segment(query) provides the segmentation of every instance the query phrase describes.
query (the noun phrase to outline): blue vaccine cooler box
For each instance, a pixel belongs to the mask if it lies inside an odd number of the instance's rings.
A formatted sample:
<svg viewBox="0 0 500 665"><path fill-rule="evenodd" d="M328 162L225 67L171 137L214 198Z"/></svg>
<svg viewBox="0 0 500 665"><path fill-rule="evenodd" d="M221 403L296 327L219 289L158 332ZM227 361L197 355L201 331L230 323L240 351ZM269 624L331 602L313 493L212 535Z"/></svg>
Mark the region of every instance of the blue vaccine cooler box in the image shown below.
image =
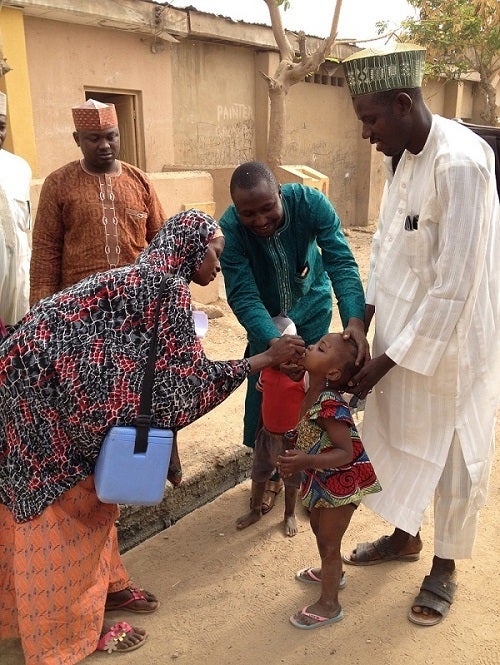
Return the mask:
<svg viewBox="0 0 500 665"><path fill-rule="evenodd" d="M146 451L142 453L135 453L136 427L111 427L104 440L96 463L94 480L97 496L103 503L116 503L134 505L154 505L159 503L163 498L173 443L174 431L167 429L150 428L148 434L148 443Z"/></svg>

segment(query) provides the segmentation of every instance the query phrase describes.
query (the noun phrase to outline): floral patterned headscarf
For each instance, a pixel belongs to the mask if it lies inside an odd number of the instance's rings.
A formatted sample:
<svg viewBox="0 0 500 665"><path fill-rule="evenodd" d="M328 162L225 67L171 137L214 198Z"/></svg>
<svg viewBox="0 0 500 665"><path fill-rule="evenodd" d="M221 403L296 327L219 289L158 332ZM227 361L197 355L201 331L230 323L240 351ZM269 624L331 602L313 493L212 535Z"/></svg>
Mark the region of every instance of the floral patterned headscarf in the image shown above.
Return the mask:
<svg viewBox="0 0 500 665"><path fill-rule="evenodd" d="M218 226L216 221L208 215L194 208L176 215L167 220L154 237L148 247L141 252L136 263L141 264L147 264L148 268L162 273L167 272L178 275L190 282L194 273L200 266L206 255L208 245L216 233Z"/></svg>

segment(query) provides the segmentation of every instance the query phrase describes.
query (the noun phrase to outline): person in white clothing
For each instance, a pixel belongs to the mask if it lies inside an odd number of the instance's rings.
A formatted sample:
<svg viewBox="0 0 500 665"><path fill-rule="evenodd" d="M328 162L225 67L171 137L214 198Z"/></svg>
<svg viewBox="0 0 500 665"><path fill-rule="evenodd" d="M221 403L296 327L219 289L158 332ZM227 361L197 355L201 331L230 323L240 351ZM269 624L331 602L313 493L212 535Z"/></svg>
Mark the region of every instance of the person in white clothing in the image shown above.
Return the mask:
<svg viewBox="0 0 500 665"><path fill-rule="evenodd" d="M417 561L422 545L419 532L424 512L434 497L434 556L430 573L426 576L407 617L419 625L436 625L447 615L456 590L455 559L471 558L480 509L485 503L494 443L494 429L500 384L500 218L493 152L486 142L461 124L432 114L424 102L421 87L426 49L403 43L390 51L367 49L347 58L343 63L356 115L362 123L362 135L384 154L387 177L377 230L374 236L367 289L365 325L367 330L375 313L375 328L372 357L351 380L351 391L360 398L368 396L363 427L364 444L383 488L381 493L366 498L365 504L397 527L393 534L369 543L361 543L343 559L350 565L371 565L393 560Z"/></svg>
<svg viewBox="0 0 500 665"><path fill-rule="evenodd" d="M29 273L31 254L29 235L31 223L30 206L30 188L32 173L29 164L22 158L8 151L3 148L7 130L7 99L5 94L0 91L0 255L2 259L0 266L0 319L6 324L16 324L29 310Z"/></svg>

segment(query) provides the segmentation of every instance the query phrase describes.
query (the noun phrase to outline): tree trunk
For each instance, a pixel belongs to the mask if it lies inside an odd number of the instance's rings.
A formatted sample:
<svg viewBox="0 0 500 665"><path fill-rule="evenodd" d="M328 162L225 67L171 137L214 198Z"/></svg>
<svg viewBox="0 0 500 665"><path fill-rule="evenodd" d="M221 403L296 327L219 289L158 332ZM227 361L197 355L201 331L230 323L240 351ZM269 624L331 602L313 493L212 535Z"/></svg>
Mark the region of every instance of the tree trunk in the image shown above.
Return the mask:
<svg viewBox="0 0 500 665"><path fill-rule="evenodd" d="M330 34L312 54L307 53L305 33L301 32L297 36L300 55L300 60L296 62L295 53L282 26L281 15L276 0L263 0L268 5L274 37L280 52L280 62L273 78L263 73L268 85L270 105L269 134L267 153L267 161L270 168L274 169L282 164L286 133L286 98L289 88L300 81L304 80L305 76L316 71L322 63L335 42L342 0L329 0L335 5Z"/></svg>
<svg viewBox="0 0 500 665"><path fill-rule="evenodd" d="M478 87L481 97L484 101L484 106L480 115L486 125L497 126L497 112L498 110L496 102L496 90L489 80L481 78Z"/></svg>
<svg viewBox="0 0 500 665"><path fill-rule="evenodd" d="M274 78L268 82L270 105L269 132L267 155L267 159L269 166L273 169L282 164L285 138L286 134L286 98L290 85L287 79L286 71L282 69L278 68Z"/></svg>

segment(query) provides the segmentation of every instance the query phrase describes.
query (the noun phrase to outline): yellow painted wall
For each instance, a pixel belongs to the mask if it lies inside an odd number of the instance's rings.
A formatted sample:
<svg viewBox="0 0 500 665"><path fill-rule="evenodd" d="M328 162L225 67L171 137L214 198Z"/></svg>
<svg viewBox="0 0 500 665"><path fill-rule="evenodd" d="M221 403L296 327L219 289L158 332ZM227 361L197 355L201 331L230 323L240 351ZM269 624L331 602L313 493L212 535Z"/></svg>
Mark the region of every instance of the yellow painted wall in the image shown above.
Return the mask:
<svg viewBox="0 0 500 665"><path fill-rule="evenodd" d="M5 148L27 160L31 167L34 177L38 174L38 165L33 117L29 70L27 61L24 24L24 19L22 11L3 7L0 11L0 31L4 55L11 70L4 77L0 77L0 89L7 94L8 133L5 143Z"/></svg>

